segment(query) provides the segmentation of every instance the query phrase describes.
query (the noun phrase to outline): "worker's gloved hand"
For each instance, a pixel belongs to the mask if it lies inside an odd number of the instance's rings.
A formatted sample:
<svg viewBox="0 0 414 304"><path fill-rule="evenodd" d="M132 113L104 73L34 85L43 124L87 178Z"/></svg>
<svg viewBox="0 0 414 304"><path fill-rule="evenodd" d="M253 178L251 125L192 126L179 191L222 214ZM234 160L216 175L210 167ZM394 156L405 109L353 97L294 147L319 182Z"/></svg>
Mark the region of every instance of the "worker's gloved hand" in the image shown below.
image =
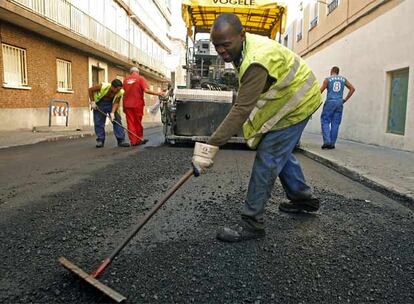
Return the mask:
<svg viewBox="0 0 414 304"><path fill-rule="evenodd" d="M109 117L111 122L113 122L115 119L115 114L116 113L113 112L109 113Z"/></svg>
<svg viewBox="0 0 414 304"><path fill-rule="evenodd" d="M201 174L205 173L206 169L207 169L213 166L213 160L215 155L219 149L219 147L198 142L196 142L193 154L192 163L193 168L194 170L194 174L195 176L199 176Z"/></svg>
<svg viewBox="0 0 414 304"><path fill-rule="evenodd" d="M93 101L91 102L90 103L91 110L96 110L97 108L96 102Z"/></svg>

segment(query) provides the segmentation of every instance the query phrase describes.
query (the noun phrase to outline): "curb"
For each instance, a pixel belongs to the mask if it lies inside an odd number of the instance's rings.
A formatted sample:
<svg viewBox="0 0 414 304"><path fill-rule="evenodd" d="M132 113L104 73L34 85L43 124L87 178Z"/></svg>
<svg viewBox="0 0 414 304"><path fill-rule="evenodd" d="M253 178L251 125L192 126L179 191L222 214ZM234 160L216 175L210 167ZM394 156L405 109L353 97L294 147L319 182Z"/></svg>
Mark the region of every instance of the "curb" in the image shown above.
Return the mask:
<svg viewBox="0 0 414 304"><path fill-rule="evenodd" d="M57 135L51 137L45 138L39 138L39 139L29 143L22 144L8 145L0 146L0 150L9 148L27 146L36 144L41 143L50 142L54 142L66 140L71 140L78 139L86 137L91 137L96 135L93 131L88 132L77 131L80 133L78 134L74 134L72 133L67 135L63 134ZM144 126L144 130L149 130L151 129L160 127L162 125L154 124L156 125L151 125L147 127ZM112 129L111 131L105 131L109 134L113 133Z"/></svg>
<svg viewBox="0 0 414 304"><path fill-rule="evenodd" d="M0 146L0 150L3 149L11 148L16 147L28 146L41 143L50 142L54 142L66 140L72 140L81 138L94 136L94 133L90 132L92 133L73 134L67 135L58 135L53 137L45 138L41 138L32 142L23 144L19 144L9 145Z"/></svg>
<svg viewBox="0 0 414 304"><path fill-rule="evenodd" d="M66 140L70 140L77 139L81 138L94 136L94 133L92 132L88 133L76 134L67 135L63 135L49 138L43 139L37 142L37 143L46 142L52 142Z"/></svg>
<svg viewBox="0 0 414 304"><path fill-rule="evenodd" d="M390 185L386 185L360 173L356 170L339 164L316 153L310 151L303 147L297 147L297 150L307 157L320 163L355 181L356 181L370 188L380 192L386 194L396 197L401 200L413 204L414 202L414 196L401 192L394 188ZM413 207L412 205L408 207Z"/></svg>

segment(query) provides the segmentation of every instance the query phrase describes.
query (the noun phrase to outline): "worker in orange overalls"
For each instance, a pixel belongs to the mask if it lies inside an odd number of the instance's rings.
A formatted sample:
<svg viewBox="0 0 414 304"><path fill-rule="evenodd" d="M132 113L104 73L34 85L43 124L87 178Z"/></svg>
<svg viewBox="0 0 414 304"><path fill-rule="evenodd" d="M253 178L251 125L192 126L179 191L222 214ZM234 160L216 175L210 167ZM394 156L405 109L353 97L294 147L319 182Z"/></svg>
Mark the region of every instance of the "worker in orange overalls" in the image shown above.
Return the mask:
<svg viewBox="0 0 414 304"><path fill-rule="evenodd" d="M144 93L162 97L163 93L154 92L149 90L148 85L144 77L140 76L138 67L132 67L130 70L130 75L125 78L123 82L123 88L125 91L123 98L123 108L126 116L128 129L132 132L128 134L131 146L135 146L145 144L148 140L144 138L142 122L144 106L145 106ZM135 133L138 137L132 134Z"/></svg>

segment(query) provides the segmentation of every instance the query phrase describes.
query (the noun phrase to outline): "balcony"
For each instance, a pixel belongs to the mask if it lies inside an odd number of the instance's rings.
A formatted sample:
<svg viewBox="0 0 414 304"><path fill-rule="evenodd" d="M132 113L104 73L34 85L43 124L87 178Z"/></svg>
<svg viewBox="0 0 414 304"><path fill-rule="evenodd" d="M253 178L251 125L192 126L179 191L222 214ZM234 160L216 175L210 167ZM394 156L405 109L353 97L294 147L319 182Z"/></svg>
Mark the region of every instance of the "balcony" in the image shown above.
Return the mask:
<svg viewBox="0 0 414 304"><path fill-rule="evenodd" d="M318 22L318 18L316 15L315 19L314 17L310 23L310 30L317 26Z"/></svg>
<svg viewBox="0 0 414 304"><path fill-rule="evenodd" d="M93 18L77 8L65 0L8 0L11 2L24 7L37 14L59 25L68 29L75 34L82 36L100 45L129 59L140 63L161 74L166 75L166 68L160 61L137 49L134 45L111 30Z"/></svg>
<svg viewBox="0 0 414 304"><path fill-rule="evenodd" d="M327 7L328 13L327 13L328 15L338 7L339 1L340 0L331 0Z"/></svg>

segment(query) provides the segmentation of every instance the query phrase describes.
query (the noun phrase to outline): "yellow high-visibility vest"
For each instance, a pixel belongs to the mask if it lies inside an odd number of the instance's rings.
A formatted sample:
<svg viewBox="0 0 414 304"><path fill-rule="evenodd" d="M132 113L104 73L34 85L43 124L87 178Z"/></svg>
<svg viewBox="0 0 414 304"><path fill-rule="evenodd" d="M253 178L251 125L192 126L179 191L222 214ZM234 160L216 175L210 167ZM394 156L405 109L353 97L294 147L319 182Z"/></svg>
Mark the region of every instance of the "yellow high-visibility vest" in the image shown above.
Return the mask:
<svg viewBox="0 0 414 304"><path fill-rule="evenodd" d="M102 82L100 91L96 92L95 91L94 97L96 102L99 102L108 92L111 86L111 83ZM114 96L112 102L114 103L119 97L119 102L120 100L124 94L124 90L122 89Z"/></svg>
<svg viewBox="0 0 414 304"><path fill-rule="evenodd" d="M276 80L267 91L261 94L255 107L246 121L243 126L243 133L249 147L256 148L265 133L285 128L298 123L306 119L314 113L322 103L322 99L318 82L307 64L297 55L287 48L275 41L262 36L246 33L246 40L244 45L238 78L239 76L239 82L250 65L254 64L258 64L262 66L267 70L268 74Z"/></svg>

